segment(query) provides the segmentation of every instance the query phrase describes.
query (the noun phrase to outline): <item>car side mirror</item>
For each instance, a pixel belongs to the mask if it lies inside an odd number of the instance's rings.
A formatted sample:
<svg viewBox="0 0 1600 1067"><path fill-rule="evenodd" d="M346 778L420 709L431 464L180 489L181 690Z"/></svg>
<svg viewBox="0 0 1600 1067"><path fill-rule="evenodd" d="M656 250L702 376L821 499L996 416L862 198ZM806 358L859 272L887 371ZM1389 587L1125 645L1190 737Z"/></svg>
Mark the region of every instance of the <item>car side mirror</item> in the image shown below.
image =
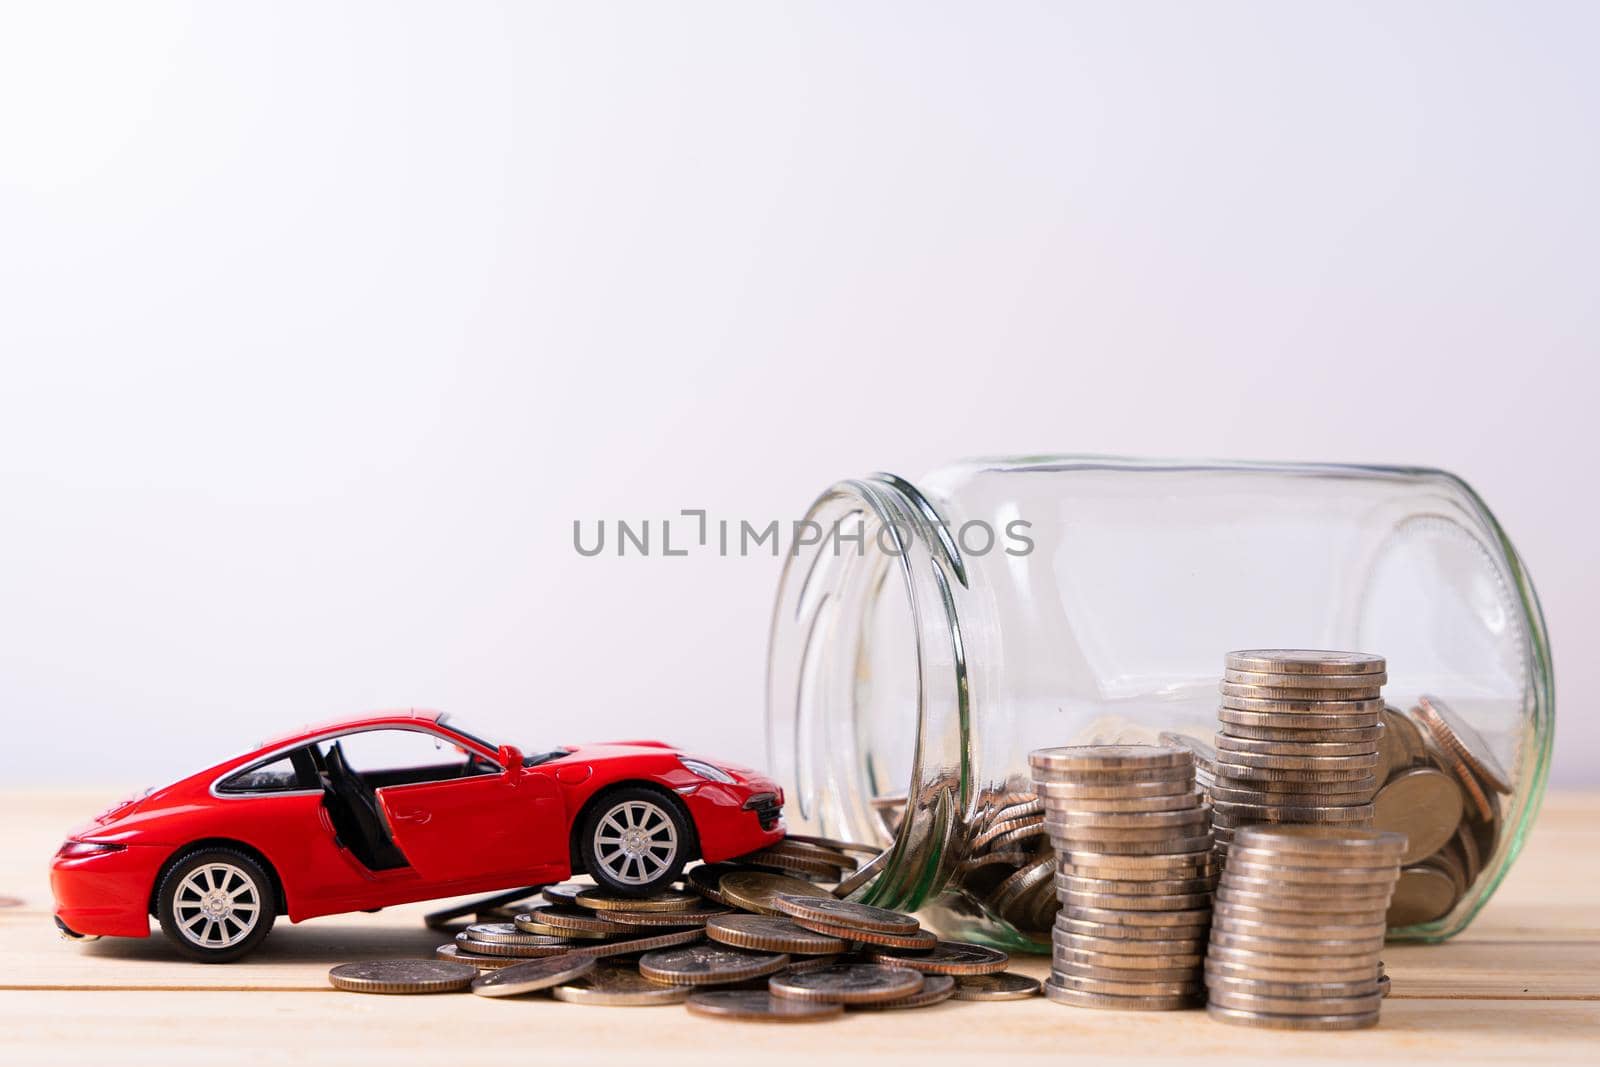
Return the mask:
<svg viewBox="0 0 1600 1067"><path fill-rule="evenodd" d="M497 757L502 766L507 777L513 777L521 770L523 759L522 752L517 747L510 745L501 745L498 750Z"/></svg>

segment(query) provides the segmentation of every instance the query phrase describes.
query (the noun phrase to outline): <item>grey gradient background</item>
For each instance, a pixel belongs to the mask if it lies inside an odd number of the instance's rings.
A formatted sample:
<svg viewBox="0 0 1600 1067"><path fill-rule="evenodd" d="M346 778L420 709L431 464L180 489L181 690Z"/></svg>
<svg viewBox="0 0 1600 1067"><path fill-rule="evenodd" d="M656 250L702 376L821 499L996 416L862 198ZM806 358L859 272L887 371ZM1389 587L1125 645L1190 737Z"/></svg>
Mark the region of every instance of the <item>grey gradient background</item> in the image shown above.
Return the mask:
<svg viewBox="0 0 1600 1067"><path fill-rule="evenodd" d="M1556 784L1600 783L1595 479L1600 5L1578 3L1166 4L7 4L0 8L0 772L8 783L154 784L301 722L374 706L436 705L533 743L652 734L759 763L765 632L780 565L770 558L577 558L571 520L659 517L696 507L733 519L793 518L832 479L885 467L913 476L964 454L1057 451L1424 463L1458 471L1486 497L1527 559L1546 606L1559 678Z"/></svg>

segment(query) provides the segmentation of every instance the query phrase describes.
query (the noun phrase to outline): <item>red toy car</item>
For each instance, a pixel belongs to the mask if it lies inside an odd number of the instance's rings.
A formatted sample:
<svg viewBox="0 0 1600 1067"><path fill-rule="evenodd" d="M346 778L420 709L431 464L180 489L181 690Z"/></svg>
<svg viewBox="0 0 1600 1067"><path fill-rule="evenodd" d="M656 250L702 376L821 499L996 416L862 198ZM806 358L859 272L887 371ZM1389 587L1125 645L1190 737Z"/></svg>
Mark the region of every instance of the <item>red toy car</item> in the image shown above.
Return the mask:
<svg viewBox="0 0 1600 1067"><path fill-rule="evenodd" d="M121 803L69 837L51 863L56 922L67 935L149 936L151 914L179 950L201 961L224 962L243 956L264 940L279 913L293 921L434 898L556 882L583 871L616 891L643 895L673 880L689 859L722 860L770 845L783 837L780 788L756 772L686 755L658 741L636 741L562 748L525 757L516 747L491 743L438 713L406 710L345 719L288 735L171 785Z"/></svg>

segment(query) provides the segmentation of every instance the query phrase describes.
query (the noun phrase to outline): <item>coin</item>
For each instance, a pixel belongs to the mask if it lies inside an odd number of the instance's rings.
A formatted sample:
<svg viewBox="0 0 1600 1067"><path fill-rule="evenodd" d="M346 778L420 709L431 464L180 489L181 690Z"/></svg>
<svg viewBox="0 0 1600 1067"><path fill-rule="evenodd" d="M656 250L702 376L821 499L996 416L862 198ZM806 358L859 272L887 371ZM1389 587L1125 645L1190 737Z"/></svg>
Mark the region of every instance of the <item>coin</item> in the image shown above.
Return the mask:
<svg viewBox="0 0 1600 1067"><path fill-rule="evenodd" d="M447 927L451 921L469 915L474 915L480 910L486 910L525 899L537 891L536 886L508 891L427 913L424 917L424 922L430 929L441 930Z"/></svg>
<svg viewBox="0 0 1600 1067"><path fill-rule="evenodd" d="M1312 859L1320 860L1327 858L1343 861L1328 866L1356 866L1363 857L1369 857L1375 862L1392 865L1404 853L1407 843L1403 835L1379 830L1320 825L1306 826L1256 827L1243 830L1235 837L1239 849L1259 849L1277 855L1281 862L1298 865Z"/></svg>
<svg viewBox="0 0 1600 1067"><path fill-rule="evenodd" d="M1069 896L1073 904L1082 908L1128 913L1135 912L1171 913L1199 909L1209 910L1213 896L1208 892L1180 895L1123 895L1097 894L1072 891Z"/></svg>
<svg viewBox="0 0 1600 1067"><path fill-rule="evenodd" d="M820 847L848 853L852 852L870 857L878 856L883 850L880 846L864 843L847 841L811 835L788 833L784 840L790 842L799 842L816 845Z"/></svg>
<svg viewBox="0 0 1600 1067"><path fill-rule="evenodd" d="M1364 763L1357 758L1351 758L1348 763L1342 760L1334 764L1306 764L1293 766L1259 766L1253 763L1235 762L1246 758L1244 754L1220 752L1216 768L1217 780L1230 785L1224 779L1260 780L1307 783L1328 783L1344 781L1369 781L1375 778L1376 755ZM1313 757L1283 757L1284 760L1311 761Z"/></svg>
<svg viewBox="0 0 1600 1067"><path fill-rule="evenodd" d="M876 877L889 863L892 853L886 850L859 867L856 872L836 885L831 893L837 898L845 899L873 881Z"/></svg>
<svg viewBox="0 0 1600 1067"><path fill-rule="evenodd" d="M1202 984L1197 975L1185 981L1160 981L1154 980L1127 982L1103 980L1062 972L1052 973L1049 980L1061 988L1102 995L1129 996L1195 996L1201 992Z"/></svg>
<svg viewBox="0 0 1600 1067"><path fill-rule="evenodd" d="M564 1002L602 1006L649 1006L681 1003L689 998L693 987L665 985L646 978L632 965L601 960L594 970L581 977L551 988L552 996Z"/></svg>
<svg viewBox="0 0 1600 1067"><path fill-rule="evenodd" d="M1127 770L1143 772L1192 767L1192 756L1185 751L1165 746L1128 744L1124 745L1097 745L1069 746L1032 750L1027 758L1033 769L1061 772L1088 772L1110 770Z"/></svg>
<svg viewBox="0 0 1600 1067"><path fill-rule="evenodd" d="M1389 780L1379 791L1374 800L1374 824L1380 828L1404 834L1409 844L1401 862L1411 864L1435 852L1454 835L1463 815L1462 793L1455 780L1438 770L1428 767L1417 767L1403 771Z"/></svg>
<svg viewBox="0 0 1600 1067"><path fill-rule="evenodd" d="M1207 1005L1207 1013L1211 1018L1232 1024L1264 1028L1310 1030L1351 1030L1376 1026L1380 1014L1375 1010L1367 1014L1346 1014L1323 1016L1291 1015L1272 1014L1229 1008L1218 1005Z"/></svg>
<svg viewBox="0 0 1600 1067"><path fill-rule="evenodd" d="M570 941L587 940L605 940L615 935L610 933L552 926L534 919L532 913L522 913L514 916L513 923L518 929L526 933L559 938Z"/></svg>
<svg viewBox="0 0 1600 1067"><path fill-rule="evenodd" d="M575 954L599 958L637 953L691 943L704 938L704 931L701 927L640 938L576 947L570 950Z"/></svg>
<svg viewBox="0 0 1600 1067"><path fill-rule="evenodd" d="M698 1015L752 1022L784 1023L817 1021L838 1016L844 1012L843 1004L781 997L763 990L695 990L685 1001L688 1011Z"/></svg>
<svg viewBox="0 0 1600 1067"><path fill-rule="evenodd" d="M427 994L459 991L468 988L479 973L477 968L468 964L434 960L391 959L340 964L329 970L328 980L335 988L352 992L388 994Z"/></svg>
<svg viewBox="0 0 1600 1067"><path fill-rule="evenodd" d="M824 922L832 925L868 931L904 935L914 934L919 928L919 922L914 918L899 912L812 894L781 894L772 899L772 904L781 912L795 919Z"/></svg>
<svg viewBox="0 0 1600 1067"><path fill-rule="evenodd" d="M1385 706L1381 699L1346 700L1265 699L1225 696L1219 700L1218 719L1223 723L1280 728L1328 729L1345 729L1377 726L1382 722L1381 714Z"/></svg>
<svg viewBox="0 0 1600 1067"><path fill-rule="evenodd" d="M1258 878L1230 868L1227 879L1219 884L1216 894L1217 898L1241 899L1248 903L1252 897L1277 902L1284 906L1308 910L1347 910L1351 905L1362 906L1371 901L1383 902L1387 899L1390 888L1387 882L1377 881L1364 885L1341 885L1336 896L1330 896L1326 886L1317 881L1303 882L1282 881L1272 876Z"/></svg>
<svg viewBox="0 0 1600 1067"><path fill-rule="evenodd" d="M1218 685L1222 696L1232 699L1260 700L1278 702L1362 702L1380 699L1381 686L1326 688L1297 688L1239 683L1224 681Z"/></svg>
<svg viewBox="0 0 1600 1067"><path fill-rule="evenodd" d="M894 952L879 948L868 948L866 956L875 962L891 966L911 968L925 974L940 974L956 976L965 976L995 973L1005 970L1010 961L1009 955L1002 951L984 946L955 941L938 941L930 950L918 953Z"/></svg>
<svg viewBox="0 0 1600 1067"><path fill-rule="evenodd" d="M1374 953L1382 948L1384 938L1381 932L1365 938L1304 939L1262 937L1236 933L1218 928L1214 923L1211 928L1210 943L1213 948L1232 948L1283 957L1355 955L1365 953Z"/></svg>
<svg viewBox="0 0 1600 1067"><path fill-rule="evenodd" d="M751 952L723 945L702 942L690 945L652 951L643 955L639 962L640 974L652 980L674 985L707 985L740 982L770 974L779 970L790 962L786 954Z"/></svg>
<svg viewBox="0 0 1600 1067"><path fill-rule="evenodd" d="M751 870L739 870L724 874L719 881L718 890L729 904L747 911L768 914L781 914L774 901L781 895L810 896L817 894L817 887L811 883L787 875Z"/></svg>
<svg viewBox="0 0 1600 1067"><path fill-rule="evenodd" d="M1071 956L1064 956L1052 953L1052 964L1054 971L1059 975L1091 980L1129 983L1162 982L1192 983L1198 980L1201 971L1195 963L1167 968L1113 968L1100 963L1083 962Z"/></svg>
<svg viewBox="0 0 1600 1067"><path fill-rule="evenodd" d="M1262 981L1304 982L1308 974L1314 973L1320 982L1359 981L1370 978L1375 972L1375 961L1370 954L1351 957L1312 958L1272 956L1251 952L1242 952L1228 955L1219 949L1214 949L1205 957L1205 974L1245 978Z"/></svg>
<svg viewBox="0 0 1600 1067"><path fill-rule="evenodd" d="M1341 916L1334 916L1331 921L1318 925L1254 919L1241 916L1228 907L1218 910L1212 922L1212 929L1249 936L1274 939L1319 939L1326 940L1382 937L1386 928L1381 911L1362 922L1347 921Z"/></svg>
<svg viewBox="0 0 1600 1067"><path fill-rule="evenodd" d="M1051 959L1056 967L1087 969L1119 975L1129 971L1155 971L1159 973L1170 971L1189 970L1201 965L1204 958L1203 953L1197 951L1170 955L1135 955L1086 949L1075 946L1082 940L1075 938L1054 946Z"/></svg>
<svg viewBox="0 0 1600 1067"><path fill-rule="evenodd" d="M1038 796L1044 800L1047 810L1051 801L1096 802L1148 802L1153 805L1170 804L1179 807L1189 807L1197 800L1192 782L1179 777L1106 784L1036 780L1034 786ZM1084 804L1083 810L1097 810L1092 803ZM1134 810L1162 810L1159 806Z"/></svg>
<svg viewBox="0 0 1600 1067"><path fill-rule="evenodd" d="M1057 825L1074 830L1138 830L1161 831L1185 830L1204 823L1207 817L1205 808L1197 804L1186 808L1168 811L1128 813L1090 812L1074 809L1051 814L1049 818Z"/></svg>
<svg viewBox="0 0 1600 1067"><path fill-rule="evenodd" d="M703 927L712 917L735 914L730 908L696 908L678 912L638 912L610 911L605 913L606 917L634 932L640 927L684 928L694 926Z"/></svg>
<svg viewBox="0 0 1600 1067"><path fill-rule="evenodd" d="M1233 993L1277 997L1316 998L1343 998L1376 995L1380 992L1376 973L1363 979L1343 982L1300 981L1267 981L1233 976L1218 972L1208 972L1206 981L1209 988L1226 990Z"/></svg>
<svg viewBox="0 0 1600 1067"><path fill-rule="evenodd" d="M1374 902L1358 905L1345 905L1337 895L1330 898L1330 906L1339 905L1338 910L1309 911L1299 907L1300 901L1267 897L1272 903L1262 906L1241 902L1234 894L1220 895L1213 914L1230 916L1242 920L1266 924L1292 925L1298 927L1310 927L1349 922L1365 923L1373 921L1374 916L1380 916L1387 909L1382 897L1368 898Z"/></svg>
<svg viewBox="0 0 1600 1067"><path fill-rule="evenodd" d="M853 1005L894 1000L913 995L923 988L923 976L916 971L905 968L872 964L838 964L798 973L775 974L769 981L769 989L776 995L801 999Z"/></svg>
<svg viewBox="0 0 1600 1067"><path fill-rule="evenodd" d="M1363 996L1322 998L1269 996L1235 991L1229 987L1211 987L1208 993L1210 1003L1221 1007L1277 1015L1318 1016L1343 1015L1362 1015L1379 1010L1381 997L1375 990Z"/></svg>
<svg viewBox="0 0 1600 1067"><path fill-rule="evenodd" d="M1387 912L1387 922L1392 927L1400 927L1429 922L1441 918L1454 908L1458 898L1454 881L1443 871L1434 866L1415 865L1403 868L1395 885L1392 900Z"/></svg>
<svg viewBox="0 0 1600 1067"><path fill-rule="evenodd" d="M516 957L505 957L482 955L461 951L458 945L451 943L438 946L435 950L435 958L446 961L464 963L477 967L480 971L487 970L494 970L516 965L523 961Z"/></svg>
<svg viewBox="0 0 1600 1067"><path fill-rule="evenodd" d="M952 998L956 989L956 978L945 975L925 975L922 989L907 997L887 1001L862 1003L854 1006L858 1009L867 1010L900 1010L921 1008L936 1004Z"/></svg>
<svg viewBox="0 0 1600 1067"><path fill-rule="evenodd" d="M840 855L841 863L835 865L815 856L772 850L766 850L740 856L741 862L753 866L781 871L798 875L817 877L827 881L833 881L840 877L846 869L855 869L855 861Z"/></svg>
<svg viewBox="0 0 1600 1067"><path fill-rule="evenodd" d="M1240 723L1227 723L1225 734L1229 738L1297 743L1376 744L1381 748L1389 733L1384 725L1357 727L1311 728L1300 726L1290 726L1286 727L1247 725Z"/></svg>
<svg viewBox="0 0 1600 1067"><path fill-rule="evenodd" d="M936 935L929 931L920 930L913 934L905 935L866 930L799 918L793 920L796 924L814 932L849 941L912 952L929 950L937 943Z"/></svg>
<svg viewBox="0 0 1600 1067"><path fill-rule="evenodd" d="M471 984L471 991L475 994L494 997L519 995L543 989L580 977L595 968L595 960L567 955L558 957L525 961L506 968L479 975Z"/></svg>
<svg viewBox="0 0 1600 1067"><path fill-rule="evenodd" d="M1218 801L1213 816L1213 830L1222 829L1234 830L1249 827L1259 823L1280 824L1353 824L1359 826L1372 823L1375 812L1372 804L1358 803L1317 806L1296 806L1272 803L1243 803Z"/></svg>
<svg viewBox="0 0 1600 1067"><path fill-rule="evenodd" d="M1184 957L1204 952L1209 935L1205 933L1169 939L1130 939L1094 936L1056 929L1054 933L1056 951L1090 952L1121 956L1147 956Z"/></svg>
<svg viewBox="0 0 1600 1067"><path fill-rule="evenodd" d="M1179 853L1147 855L1131 855L1110 853L1100 850L1074 849L1058 850L1058 859L1064 865L1062 869L1073 868L1069 873L1102 877L1091 873L1097 869L1104 869L1108 871L1141 870L1159 873L1163 878L1193 877L1192 871L1204 871L1210 864L1209 847L1199 847L1190 851ZM1119 873L1102 875L1106 877L1125 877Z"/></svg>
<svg viewBox="0 0 1600 1067"><path fill-rule="evenodd" d="M1386 661L1383 657L1364 653L1329 650L1285 649L1253 649L1228 652L1225 658L1225 669L1277 674L1313 675L1324 674L1342 675L1371 674L1382 674L1386 672Z"/></svg>
<svg viewBox="0 0 1600 1067"><path fill-rule="evenodd" d="M1057 850L1071 856L1079 854L1078 850L1091 850L1099 854L1138 858L1153 856L1187 855L1208 852L1213 841L1208 829L1203 835L1174 838L1167 832L1155 839L1133 839L1081 836L1075 833L1056 832L1052 833L1053 843Z"/></svg>
<svg viewBox="0 0 1600 1067"><path fill-rule="evenodd" d="M574 900L579 906L600 911L618 910L632 912L655 911L682 911L698 906L700 898L697 894L680 890L662 890L646 896L631 896L596 887L579 891Z"/></svg>
<svg viewBox="0 0 1600 1067"><path fill-rule="evenodd" d="M748 914L733 914L714 918L706 924L706 934L712 940L742 948L771 952L814 954L828 954L844 952L849 948L849 941L808 930L786 917Z"/></svg>
<svg viewBox="0 0 1600 1067"><path fill-rule="evenodd" d="M565 944L564 939L546 935L534 934L525 932L512 923L482 923L470 925L457 936L470 940L508 944L544 946Z"/></svg>
<svg viewBox="0 0 1600 1067"><path fill-rule="evenodd" d="M1219 732L1216 736L1216 748L1220 751L1227 751L1260 757L1269 756L1307 757L1325 759L1337 759L1355 756L1372 756L1372 766L1382 766L1382 756L1377 745L1371 742L1343 742L1262 740L1238 737Z"/></svg>
<svg viewBox="0 0 1600 1067"><path fill-rule="evenodd" d="M1214 887L1214 879L1208 876L1159 880L1132 881L1119 879L1087 877L1059 872L1054 878L1057 891L1089 894L1150 895L1158 896L1203 894L1210 893Z"/></svg>
<svg viewBox="0 0 1600 1067"><path fill-rule="evenodd" d="M1384 685L1388 680L1386 672L1360 675L1350 674L1325 674L1313 675L1274 673L1224 669L1223 681L1231 685L1302 691L1324 691L1367 690Z"/></svg>
<svg viewBox="0 0 1600 1067"><path fill-rule="evenodd" d="M1364 787L1362 792L1337 794L1322 792L1267 792L1257 789L1214 786L1211 791L1214 804L1222 806L1225 813L1230 810L1228 805L1249 804L1267 804L1278 807L1299 808L1312 808L1328 806L1343 806L1340 802L1348 800L1351 805L1367 803L1368 787Z"/></svg>
<svg viewBox="0 0 1600 1067"><path fill-rule="evenodd" d="M1204 938L1209 923L1193 923L1181 926L1161 927L1138 926L1121 923L1101 923L1075 919L1063 914L1058 914L1055 920L1053 930L1058 933L1124 941L1131 940L1168 940L1188 938Z"/></svg>
<svg viewBox="0 0 1600 1067"><path fill-rule="evenodd" d="M1496 758L1488 743L1460 716L1436 696L1423 695L1417 700L1422 722L1440 745L1466 763L1474 775L1494 792L1508 795L1511 791L1511 778Z"/></svg>
<svg viewBox="0 0 1600 1067"><path fill-rule="evenodd" d="M1027 999L1038 995L1040 991L1040 981L1027 976L1011 972L1010 971L956 978L953 996L955 1000L976 1001L997 1001Z"/></svg>
<svg viewBox="0 0 1600 1067"><path fill-rule="evenodd" d="M559 955L572 949L572 944L562 939L550 937L543 941L522 943L478 940L463 933L456 934L456 944L462 951L475 954L523 958L532 958ZM526 935L532 937L541 935Z"/></svg>
<svg viewBox="0 0 1600 1067"><path fill-rule="evenodd" d="M1246 858L1236 858L1230 855L1221 884L1228 885L1234 877L1247 877L1265 880L1275 887L1288 883L1334 887L1356 887L1354 891L1360 893L1376 892L1393 883L1395 867L1293 867L1280 862L1262 863Z"/></svg>
<svg viewBox="0 0 1600 1067"><path fill-rule="evenodd" d="M1108 909L1089 906L1078 903L1076 898L1069 897L1063 904L1061 913L1073 919L1092 923L1160 927L1203 925L1211 920L1212 909L1208 906L1184 910L1150 911Z"/></svg>
<svg viewBox="0 0 1600 1067"><path fill-rule="evenodd" d="M1197 1002L1197 997L1190 995L1166 996L1121 996L1090 993L1065 986L1053 978L1043 983L1043 991L1046 997L1056 1002L1081 1007L1114 1010L1140 1011L1173 1010L1189 1007Z"/></svg>
<svg viewBox="0 0 1600 1067"><path fill-rule="evenodd" d="M594 886L578 882L568 882L555 885L543 887L539 894L549 903L560 906L575 906L577 894Z"/></svg>

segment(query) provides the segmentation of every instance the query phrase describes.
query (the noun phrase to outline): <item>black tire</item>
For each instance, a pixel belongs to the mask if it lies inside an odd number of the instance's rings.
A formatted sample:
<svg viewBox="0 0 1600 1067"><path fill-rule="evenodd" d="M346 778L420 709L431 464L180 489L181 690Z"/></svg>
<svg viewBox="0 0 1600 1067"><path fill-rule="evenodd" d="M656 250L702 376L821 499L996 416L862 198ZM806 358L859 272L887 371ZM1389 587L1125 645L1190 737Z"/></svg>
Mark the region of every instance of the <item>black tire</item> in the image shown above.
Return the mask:
<svg viewBox="0 0 1600 1067"><path fill-rule="evenodd" d="M602 886L624 895L645 896L662 888L677 878L695 850L693 827L685 811L675 798L651 788L628 786L609 791L590 803L580 831L579 848L585 870ZM640 835L628 837L623 822L632 822Z"/></svg>
<svg viewBox="0 0 1600 1067"><path fill-rule="evenodd" d="M277 913L277 885L262 863L242 851L224 847L207 847L186 854L166 871L157 891L157 916L164 934L182 954L200 962L223 963L239 959L256 948L269 934Z"/></svg>

